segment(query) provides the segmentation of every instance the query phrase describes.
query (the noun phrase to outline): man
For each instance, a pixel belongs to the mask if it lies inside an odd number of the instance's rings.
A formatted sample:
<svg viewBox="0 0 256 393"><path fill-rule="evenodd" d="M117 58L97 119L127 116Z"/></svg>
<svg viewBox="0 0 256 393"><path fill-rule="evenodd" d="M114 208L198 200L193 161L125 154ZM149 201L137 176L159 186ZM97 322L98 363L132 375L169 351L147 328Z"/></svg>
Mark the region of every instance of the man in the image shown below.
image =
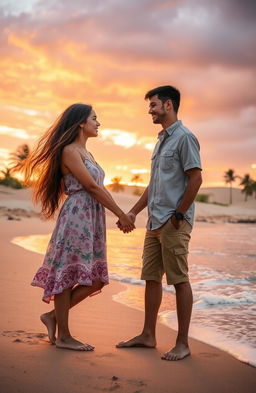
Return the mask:
<svg viewBox="0 0 256 393"><path fill-rule="evenodd" d="M180 101L180 92L172 86L162 86L146 92L145 99L149 100L149 113L152 117L153 123L161 125L163 129L158 136L158 140L152 156L151 176L149 185L139 200L129 212L134 222L138 213L148 206L148 220L143 253L143 265L141 279L146 280L145 297L145 317L144 326L141 334L127 341L120 342L117 347L122 348L143 346L152 348L156 346L155 330L158 312L162 298L162 277L165 272L168 285L174 285L176 293L176 298L178 325L178 332L175 346L161 357L165 360L179 360L189 355L188 334L193 301L191 287L189 282L187 261L188 247L194 216L194 200L202 182L201 173L201 165L199 151L199 144L195 136L177 119L177 115Z"/></svg>

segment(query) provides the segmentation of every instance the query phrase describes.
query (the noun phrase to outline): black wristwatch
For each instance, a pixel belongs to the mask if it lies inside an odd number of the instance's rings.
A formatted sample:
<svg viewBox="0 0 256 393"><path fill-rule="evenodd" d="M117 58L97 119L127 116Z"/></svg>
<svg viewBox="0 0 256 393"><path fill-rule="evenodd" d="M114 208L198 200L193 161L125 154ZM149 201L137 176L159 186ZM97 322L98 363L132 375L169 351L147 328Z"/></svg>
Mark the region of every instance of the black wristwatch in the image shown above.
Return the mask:
<svg viewBox="0 0 256 393"><path fill-rule="evenodd" d="M177 220L180 221L184 220L184 214L180 212L174 211L174 215Z"/></svg>

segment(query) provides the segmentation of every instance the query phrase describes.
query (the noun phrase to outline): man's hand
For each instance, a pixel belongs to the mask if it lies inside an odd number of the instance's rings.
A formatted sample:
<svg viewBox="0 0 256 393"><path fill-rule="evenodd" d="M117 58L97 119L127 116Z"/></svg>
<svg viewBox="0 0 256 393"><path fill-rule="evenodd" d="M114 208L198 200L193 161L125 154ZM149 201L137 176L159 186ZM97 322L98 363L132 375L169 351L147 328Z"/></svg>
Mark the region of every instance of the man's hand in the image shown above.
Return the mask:
<svg viewBox="0 0 256 393"><path fill-rule="evenodd" d="M171 221L174 227L178 230L183 222L183 220L177 220L177 219L174 214L171 218Z"/></svg>

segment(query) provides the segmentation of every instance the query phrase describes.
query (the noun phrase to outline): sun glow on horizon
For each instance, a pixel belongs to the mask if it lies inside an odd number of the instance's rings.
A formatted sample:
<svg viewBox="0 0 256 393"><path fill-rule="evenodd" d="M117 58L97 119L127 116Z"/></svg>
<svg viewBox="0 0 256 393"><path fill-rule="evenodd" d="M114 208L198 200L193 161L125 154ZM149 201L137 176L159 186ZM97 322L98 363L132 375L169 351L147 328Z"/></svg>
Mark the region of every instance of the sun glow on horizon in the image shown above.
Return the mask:
<svg viewBox="0 0 256 393"><path fill-rule="evenodd" d="M5 168L11 165L9 154L15 152L18 146L26 142L31 150L35 142L67 107L77 102L91 103L102 123L97 139L88 140L89 149L106 173L105 184L110 184L113 177L121 177L122 184L129 184L133 175L140 174L144 184L149 181L152 154L161 125L153 123L148 113L148 102L144 100L145 93L155 87L168 84L176 86L181 92L181 104L179 116L185 126L197 136L201 147L204 186L226 186L222 175L230 168L234 168L236 175L243 176L246 172L255 179L256 163L255 158L256 144L255 131L256 113L254 81L255 77L255 60L244 52L252 53L255 45L255 24L252 17L255 7L249 1L245 13L243 3L237 2L235 7L229 1L201 2L192 7L190 1L158 1L142 2L131 0L120 5L115 1L96 2L88 1L81 11L78 2L23 0L2 0L0 7L0 23L4 27L1 39L0 90L1 116L0 125L0 167ZM164 44L172 36L168 51ZM140 15L139 24L134 15ZM215 29L217 19L219 28Z"/></svg>
<svg viewBox="0 0 256 393"><path fill-rule="evenodd" d="M134 133L126 131L119 129L104 129L100 131L100 136L104 141L113 143L113 144L124 147L125 148L129 148L135 146L139 146L147 150L153 150L154 147L156 142L154 137L140 137L140 138Z"/></svg>
<svg viewBox="0 0 256 393"><path fill-rule="evenodd" d="M120 146L127 148L134 146L137 142L136 135L128 132L117 129L104 129L102 130L101 131L101 137L105 140L109 140L113 143Z"/></svg>
<svg viewBox="0 0 256 393"><path fill-rule="evenodd" d="M142 169L133 169L132 168L131 173L135 174L148 173L149 173L149 170L144 168Z"/></svg>

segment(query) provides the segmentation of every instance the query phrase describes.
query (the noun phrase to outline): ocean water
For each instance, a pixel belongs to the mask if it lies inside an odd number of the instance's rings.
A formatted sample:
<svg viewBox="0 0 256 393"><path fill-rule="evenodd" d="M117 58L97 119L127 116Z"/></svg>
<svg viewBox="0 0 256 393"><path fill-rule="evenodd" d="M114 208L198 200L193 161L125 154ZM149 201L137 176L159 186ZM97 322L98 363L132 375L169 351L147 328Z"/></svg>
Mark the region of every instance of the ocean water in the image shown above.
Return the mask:
<svg viewBox="0 0 256 393"><path fill-rule="evenodd" d="M228 352L243 362L256 366L256 275L255 271L256 263L256 225L250 224L233 224L225 223L217 224L197 222L193 231L190 245L189 264L190 277L194 298L194 303L189 336ZM131 234L124 234L117 229L107 230L108 259L110 278L127 284L127 289L114 296L114 300L123 303L128 306L143 310L144 294L144 282L140 280L141 260L145 230L137 229ZM164 295L159 314L159 321L174 329L177 329L177 323L175 307L175 292L173 286L167 286L164 279L163 284ZM44 254L50 236L42 235L33 235L33 236L14 238L13 242L23 247Z"/></svg>

